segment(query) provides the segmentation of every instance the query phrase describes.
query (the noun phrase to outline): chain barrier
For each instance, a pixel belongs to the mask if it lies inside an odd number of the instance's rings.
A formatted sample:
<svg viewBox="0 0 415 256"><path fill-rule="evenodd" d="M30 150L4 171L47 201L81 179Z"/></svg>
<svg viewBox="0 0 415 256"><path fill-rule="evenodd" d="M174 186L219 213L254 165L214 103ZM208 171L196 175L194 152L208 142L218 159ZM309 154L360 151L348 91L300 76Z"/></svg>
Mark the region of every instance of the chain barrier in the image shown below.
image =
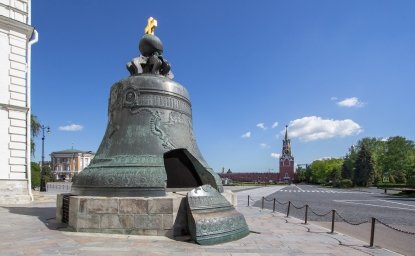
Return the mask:
<svg viewBox="0 0 415 256"><path fill-rule="evenodd" d="M306 205L304 205L300 207L295 206L292 202L291 204L292 208L293 206L294 208L300 210L298 209L302 209L306 207Z"/></svg>
<svg viewBox="0 0 415 256"><path fill-rule="evenodd" d="M322 217L326 216L331 213L332 213L332 210L331 210L324 214L320 214L312 210L311 207L309 207L310 211L314 214L320 217Z"/></svg>
<svg viewBox="0 0 415 256"><path fill-rule="evenodd" d="M368 219L364 221L355 223L347 220L335 210L331 210L326 213L322 214L316 212L312 210L310 206L306 204L300 207L294 205L291 201L285 202L279 202L276 198L268 199L262 196L261 203L262 201L262 209L264 209L264 203L265 201L269 202L273 201L273 212L275 212L276 206L275 204L277 203L281 205L288 205L287 210L287 217L289 217L290 210L290 206L294 207L294 208L299 210L305 208L304 224L307 224L308 218L308 212L309 210L315 215L319 217L324 217L330 214L332 215L331 220L332 224L331 225L331 233L334 233L334 228L335 218L336 214L340 219L346 223L354 226L358 226L370 222ZM410 235L415 235L415 232L408 231L404 230L394 227L389 224L385 223L382 221L373 217L371 219L371 224L370 247L374 247L375 225L376 221L377 222L382 225L395 231ZM255 200L248 195L248 206L250 201L255 202L261 201L260 200Z"/></svg>
<svg viewBox="0 0 415 256"><path fill-rule="evenodd" d="M278 204L283 205L285 205L289 203L290 202L286 202L284 203L277 200L275 200Z"/></svg>
<svg viewBox="0 0 415 256"><path fill-rule="evenodd" d="M389 228L399 232L411 235L415 235L415 232L405 231L407 230L402 230L398 228L397 228L385 223L378 219L376 219L377 222Z"/></svg>
<svg viewBox="0 0 415 256"><path fill-rule="evenodd" d="M340 219L348 224L356 226L370 222L367 220L357 223L354 223L347 220L336 211L336 214Z"/></svg>

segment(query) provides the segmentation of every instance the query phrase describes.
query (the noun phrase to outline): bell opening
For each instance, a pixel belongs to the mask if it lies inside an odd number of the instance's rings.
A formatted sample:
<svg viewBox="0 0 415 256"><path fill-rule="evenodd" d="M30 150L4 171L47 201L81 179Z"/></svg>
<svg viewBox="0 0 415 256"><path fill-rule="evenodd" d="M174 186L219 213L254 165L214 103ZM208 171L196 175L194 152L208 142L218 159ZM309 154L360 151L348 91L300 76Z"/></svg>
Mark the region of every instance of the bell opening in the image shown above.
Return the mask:
<svg viewBox="0 0 415 256"><path fill-rule="evenodd" d="M186 189L191 189L203 185L202 181L193 164L190 158L185 154L186 149L175 149L170 151L169 151L164 154L164 163L167 176L167 188L170 190L175 190L183 188Z"/></svg>

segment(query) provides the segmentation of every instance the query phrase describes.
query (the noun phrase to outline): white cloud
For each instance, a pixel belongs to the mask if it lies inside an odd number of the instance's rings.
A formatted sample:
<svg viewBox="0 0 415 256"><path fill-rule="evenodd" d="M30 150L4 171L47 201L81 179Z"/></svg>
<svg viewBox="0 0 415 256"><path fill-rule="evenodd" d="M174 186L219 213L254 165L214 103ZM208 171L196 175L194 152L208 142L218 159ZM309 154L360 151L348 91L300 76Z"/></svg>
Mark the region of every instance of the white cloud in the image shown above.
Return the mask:
<svg viewBox="0 0 415 256"><path fill-rule="evenodd" d="M338 105L342 107L363 107L365 104L362 102L356 97L350 97L352 98L347 98L343 100L337 102L337 106Z"/></svg>
<svg viewBox="0 0 415 256"><path fill-rule="evenodd" d="M265 143L261 143L260 146L263 148L269 148L269 145Z"/></svg>
<svg viewBox="0 0 415 256"><path fill-rule="evenodd" d="M330 100L335 101L339 100L338 99L338 98L333 96L333 97L330 98Z"/></svg>
<svg viewBox="0 0 415 256"><path fill-rule="evenodd" d="M281 158L280 157L280 154L278 153L274 153L274 152L270 154L271 157L277 159Z"/></svg>
<svg viewBox="0 0 415 256"><path fill-rule="evenodd" d="M261 129L266 130L267 128L264 123L259 123L255 126Z"/></svg>
<svg viewBox="0 0 415 256"><path fill-rule="evenodd" d="M276 134L275 137L277 139L281 138L280 137L280 134Z"/></svg>
<svg viewBox="0 0 415 256"><path fill-rule="evenodd" d="M272 128L276 128L279 124L278 122L274 122L272 125Z"/></svg>
<svg viewBox="0 0 415 256"><path fill-rule="evenodd" d="M83 126L78 124L68 124L70 125L60 126L59 129L61 131L67 131L72 132L79 131L83 130Z"/></svg>
<svg viewBox="0 0 415 256"><path fill-rule="evenodd" d="M251 136L251 132L249 131L241 135L241 138L250 138Z"/></svg>
<svg viewBox="0 0 415 256"><path fill-rule="evenodd" d="M310 116L290 121L288 132L291 138L298 138L303 141L313 141L323 139L327 139L335 137L343 137L358 134L363 131L360 125L350 119L341 120L325 119L315 116ZM281 134L282 134L286 131L282 131Z"/></svg>

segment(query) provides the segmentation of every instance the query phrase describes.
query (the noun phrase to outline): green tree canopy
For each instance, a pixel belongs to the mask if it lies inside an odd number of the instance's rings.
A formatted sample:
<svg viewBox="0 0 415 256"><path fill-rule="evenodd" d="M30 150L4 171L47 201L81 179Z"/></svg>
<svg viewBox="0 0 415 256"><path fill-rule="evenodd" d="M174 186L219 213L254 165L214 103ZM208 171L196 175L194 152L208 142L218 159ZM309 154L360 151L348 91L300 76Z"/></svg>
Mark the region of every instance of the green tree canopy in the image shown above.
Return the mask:
<svg viewBox="0 0 415 256"><path fill-rule="evenodd" d="M414 174L415 164L414 159L415 151L415 147L414 142L403 137L399 136L394 137L390 137L386 142L386 149L385 153L380 160L382 166L384 170L383 171L391 175L398 176L396 177L402 176L401 172L408 179Z"/></svg>
<svg viewBox="0 0 415 256"><path fill-rule="evenodd" d="M316 160L311 163L310 168L312 175L312 179L314 182L321 183L325 183L331 181L333 181L333 177L337 177L340 175L340 171L343 163L343 159L341 158L328 158L330 159L326 159Z"/></svg>
<svg viewBox="0 0 415 256"><path fill-rule="evenodd" d="M353 146L349 149L349 153L345 156L341 169L341 175L344 179L348 179L352 180L354 175L354 169L355 161L357 156L356 151L354 146Z"/></svg>
<svg viewBox="0 0 415 256"><path fill-rule="evenodd" d="M362 144L357 154L355 165L354 184L358 186L371 186L374 182L374 162L371 153L366 145L367 144Z"/></svg>
<svg viewBox="0 0 415 256"><path fill-rule="evenodd" d="M38 120L37 116L31 114L31 153L33 157L35 153L35 145L34 138L38 136L40 132L41 128L41 125L39 121Z"/></svg>

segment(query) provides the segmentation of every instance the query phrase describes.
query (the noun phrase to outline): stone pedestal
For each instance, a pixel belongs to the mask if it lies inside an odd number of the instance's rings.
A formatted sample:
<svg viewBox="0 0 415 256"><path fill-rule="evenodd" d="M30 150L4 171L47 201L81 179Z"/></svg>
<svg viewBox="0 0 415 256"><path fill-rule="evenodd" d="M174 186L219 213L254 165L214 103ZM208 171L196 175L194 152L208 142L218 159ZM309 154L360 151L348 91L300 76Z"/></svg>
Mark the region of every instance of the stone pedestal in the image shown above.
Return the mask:
<svg viewBox="0 0 415 256"><path fill-rule="evenodd" d="M179 192L173 193L169 192L165 197L105 197L83 196L70 196L69 201L69 212L68 227L77 232L111 233L120 234L147 235L154 235L172 237L189 235L188 224L186 196L187 192ZM59 194L57 200L56 220L61 221L63 213L63 197L69 194ZM230 191L225 191L223 194L232 205L236 204L236 195Z"/></svg>

